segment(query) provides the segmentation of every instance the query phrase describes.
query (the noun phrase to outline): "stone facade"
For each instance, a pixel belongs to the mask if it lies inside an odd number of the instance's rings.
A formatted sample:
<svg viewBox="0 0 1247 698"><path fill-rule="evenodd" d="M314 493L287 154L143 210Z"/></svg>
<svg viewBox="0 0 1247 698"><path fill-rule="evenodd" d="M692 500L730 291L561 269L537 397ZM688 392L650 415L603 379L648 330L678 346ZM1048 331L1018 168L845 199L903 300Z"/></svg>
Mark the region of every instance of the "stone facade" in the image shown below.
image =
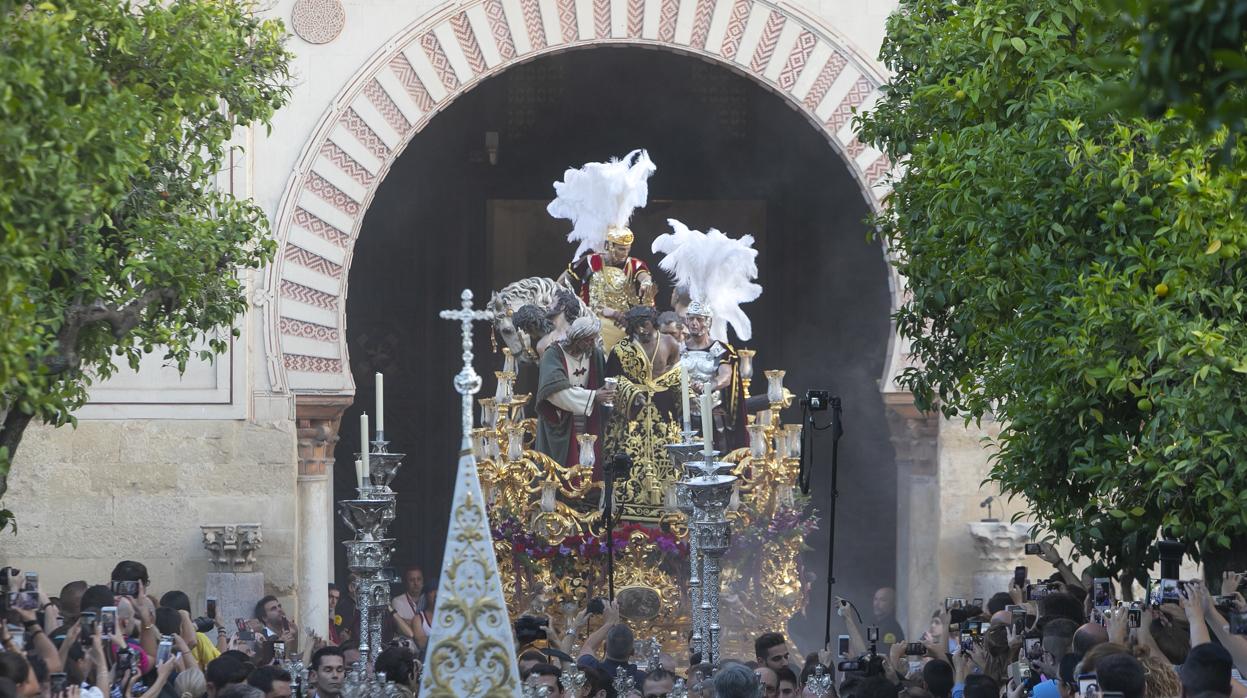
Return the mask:
<svg viewBox="0 0 1247 698"><path fill-rule="evenodd" d="M292 599L295 587L296 512L296 441L293 422L287 410L284 418L240 420L82 420L76 429L35 426L28 429L13 467L5 503L17 516L18 534L3 534L0 557L4 564L39 571L43 585L51 591L72 580L106 581L113 566L121 559L137 559L147 565L154 590L183 589L202 608L205 596L204 578L213 568L204 546L200 524L232 520L262 523L265 541L257 557L256 570L263 573L269 591Z"/></svg>
<svg viewBox="0 0 1247 698"><path fill-rule="evenodd" d="M293 36L295 86L291 103L275 117L273 129L245 132L238 143L246 148L220 182L238 196L252 196L269 214L282 248L273 267L251 279L254 304L229 355L209 368L197 367L198 392L157 366L125 379L127 388L84 409L78 429L31 428L18 454L5 503L19 517L19 535L0 538L0 563L39 570L49 590L73 579L104 580L115 561L128 556L147 563L155 590L184 589L201 605L210 561L202 546L201 524L258 521L265 537L256 564L268 590L297 604L298 589L306 590L298 617L306 627L323 627L324 590L332 546L332 484L325 475L342 410L354 396L344 338L346 281L354 238L377 184L411 137L446 104L487 76L542 52L611 43L690 53L754 78L790 101L841 155L871 205L878 207L887 159L855 139L850 122L853 109L868 108L884 73L875 60L894 1L804 0L779 5L763 0L472 0L457 4L380 0L311 3L334 11L310 14L291 0L281 0L265 11L288 21L297 12L307 41ZM880 385L888 408L898 467L898 583L913 593L901 602L901 619L912 633L948 589L970 590L981 565L966 524L981 518L986 460L978 431L915 413L893 383L906 349L894 341ZM903 281L891 278L894 300L903 297Z"/></svg>

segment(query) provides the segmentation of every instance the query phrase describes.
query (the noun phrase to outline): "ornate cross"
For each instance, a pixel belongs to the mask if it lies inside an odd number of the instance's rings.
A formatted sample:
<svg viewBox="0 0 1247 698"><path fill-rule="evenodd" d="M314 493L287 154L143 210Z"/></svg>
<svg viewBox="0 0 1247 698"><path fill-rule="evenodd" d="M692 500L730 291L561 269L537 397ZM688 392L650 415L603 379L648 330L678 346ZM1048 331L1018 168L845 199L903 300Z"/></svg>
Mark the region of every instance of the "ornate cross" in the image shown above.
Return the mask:
<svg viewBox="0 0 1247 698"><path fill-rule="evenodd" d="M471 432L473 424L472 396L480 390L482 382L473 365L473 351L472 322L477 321L491 321L495 314L485 310L473 310L472 305L473 293L468 289L464 289L461 295L461 310L444 310L439 313L441 318L460 322L462 330L463 367L454 380L455 389L462 395L462 429L465 436Z"/></svg>

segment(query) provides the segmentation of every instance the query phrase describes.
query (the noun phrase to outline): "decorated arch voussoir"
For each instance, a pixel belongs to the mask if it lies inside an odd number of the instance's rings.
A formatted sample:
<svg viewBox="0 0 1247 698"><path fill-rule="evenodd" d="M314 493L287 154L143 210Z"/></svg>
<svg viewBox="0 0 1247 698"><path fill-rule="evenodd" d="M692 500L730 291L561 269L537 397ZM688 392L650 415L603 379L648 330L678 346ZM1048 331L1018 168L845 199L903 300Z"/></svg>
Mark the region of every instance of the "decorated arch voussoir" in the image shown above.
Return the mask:
<svg viewBox="0 0 1247 698"><path fill-rule="evenodd" d="M853 115L873 107L882 80L873 66L820 21L766 0L470 0L413 24L385 44L336 99L309 142L285 192L275 226L283 250L268 275L269 316L267 325L269 349L282 360L269 363L274 386L298 392L353 392L345 338L345 294L352 252L366 211L383 177L408 143L431 118L478 83L517 62L548 53L598 45L643 45L696 55L746 75L786 99L826 136L853 174L865 199L877 210L885 193L892 165L884 155L855 138Z"/></svg>

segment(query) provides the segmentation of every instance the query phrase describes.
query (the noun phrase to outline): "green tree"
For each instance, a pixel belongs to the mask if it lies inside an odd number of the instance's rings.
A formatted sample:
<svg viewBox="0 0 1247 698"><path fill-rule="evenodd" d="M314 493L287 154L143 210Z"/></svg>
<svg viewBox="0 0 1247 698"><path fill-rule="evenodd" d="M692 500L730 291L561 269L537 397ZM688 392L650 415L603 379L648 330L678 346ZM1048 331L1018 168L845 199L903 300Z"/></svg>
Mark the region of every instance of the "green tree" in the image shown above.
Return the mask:
<svg viewBox="0 0 1247 698"><path fill-rule="evenodd" d="M1192 121L1209 133L1225 127L1231 132L1230 144L1247 129L1247 28L1247 0L1202 0L1195 2L1175 2L1171 0L1110 0L1115 20L1108 30L1128 39L1116 63L1132 69L1128 83L1114 93L1125 106L1158 118L1170 110Z"/></svg>
<svg viewBox="0 0 1247 698"><path fill-rule="evenodd" d="M239 270L262 267L275 249L262 210L212 186L228 159L227 144L237 127L269 120L288 97L289 63L281 22L257 18L246 0L172 0L166 3L136 3L113 0L61 0L34 5L0 0L0 311L0 496L6 491L9 466L29 422L39 420L59 425L73 422L72 411L83 403L91 377L109 377L118 358L135 366L143 354L162 348L166 360L182 369L195 353L206 359L227 346L220 334L247 305Z"/></svg>
<svg viewBox="0 0 1247 698"><path fill-rule="evenodd" d="M1118 576L1129 577L1155 560L1154 539L1163 525L1207 558L1225 554L1247 531L1247 355L1247 268L1241 167L1213 169L1208 164L1225 143L1225 129L1209 136L1186 120L1125 118L1104 107L1104 84L1128 82L1128 71L1104 72L1103 60L1123 50L1094 8L1076 0L979 0L904 0L890 20L881 58L894 73L876 110L860 120L863 136L905 167L876 226L889 241L913 295L897 312L898 331L911 341L917 365L902 376L920 407L971 420L994 414L1003 425L992 455L991 476L1009 496L1023 496L1033 520ZM1240 164L1245 158L1241 144L1231 152Z"/></svg>

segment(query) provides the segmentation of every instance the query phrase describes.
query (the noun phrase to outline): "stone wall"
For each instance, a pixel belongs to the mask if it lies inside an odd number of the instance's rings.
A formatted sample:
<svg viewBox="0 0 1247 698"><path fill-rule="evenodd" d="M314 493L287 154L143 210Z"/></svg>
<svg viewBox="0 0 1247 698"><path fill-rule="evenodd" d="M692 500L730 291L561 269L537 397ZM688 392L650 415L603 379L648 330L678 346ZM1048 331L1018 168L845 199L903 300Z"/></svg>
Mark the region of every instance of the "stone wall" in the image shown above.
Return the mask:
<svg viewBox="0 0 1247 698"><path fill-rule="evenodd" d="M0 533L0 563L39 572L45 589L54 594L66 582L77 579L105 583L115 562L125 558L146 564L155 590L184 589L199 608L203 608L205 575L210 569L199 525L213 523L261 522L264 540L256 562L270 592L292 600L295 586L296 514L296 441L293 418L280 408L289 401L278 400L273 414L261 415L262 421L174 420L81 421L76 429L35 426L27 430L14 464L4 504L17 515L17 534Z"/></svg>

